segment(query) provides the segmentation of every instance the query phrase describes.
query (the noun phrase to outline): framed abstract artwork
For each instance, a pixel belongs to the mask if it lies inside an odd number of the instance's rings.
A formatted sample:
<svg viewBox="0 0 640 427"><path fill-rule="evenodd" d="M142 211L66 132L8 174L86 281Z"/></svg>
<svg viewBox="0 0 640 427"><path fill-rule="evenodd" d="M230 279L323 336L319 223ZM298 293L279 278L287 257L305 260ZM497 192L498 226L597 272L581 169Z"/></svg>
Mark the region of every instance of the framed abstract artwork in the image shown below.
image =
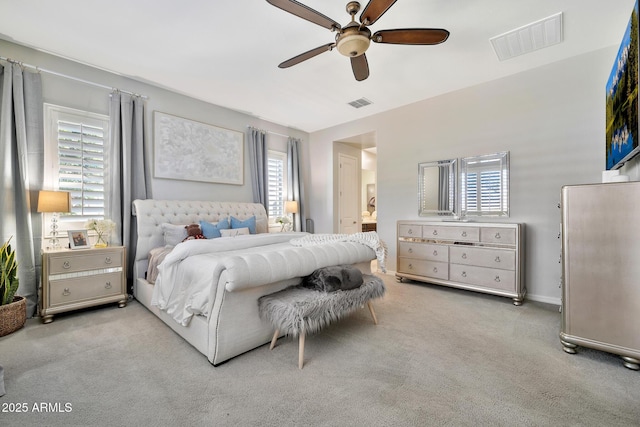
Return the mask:
<svg viewBox="0 0 640 427"><path fill-rule="evenodd" d="M244 133L218 127L155 111L154 116L154 177L159 178L229 184L242 185L244 174L243 168L244 162L243 150L244 146Z"/></svg>

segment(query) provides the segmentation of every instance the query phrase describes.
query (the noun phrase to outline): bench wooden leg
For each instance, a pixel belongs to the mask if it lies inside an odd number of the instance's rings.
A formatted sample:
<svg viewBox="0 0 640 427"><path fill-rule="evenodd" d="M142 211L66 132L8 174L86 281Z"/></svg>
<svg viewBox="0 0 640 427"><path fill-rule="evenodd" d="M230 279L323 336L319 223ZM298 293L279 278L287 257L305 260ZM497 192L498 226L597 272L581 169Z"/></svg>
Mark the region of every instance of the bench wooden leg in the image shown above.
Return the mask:
<svg viewBox="0 0 640 427"><path fill-rule="evenodd" d="M367 305L371 314L375 325L379 324L378 323L373 306L371 302L372 301L367 301Z"/></svg>
<svg viewBox="0 0 640 427"><path fill-rule="evenodd" d="M302 369L303 367L304 355L305 335L304 331L302 331L299 336L299 358L298 363L299 369Z"/></svg>
<svg viewBox="0 0 640 427"><path fill-rule="evenodd" d="M275 346L276 342L279 336L279 329L276 329L274 334L272 340L271 339L270 350L272 350Z"/></svg>

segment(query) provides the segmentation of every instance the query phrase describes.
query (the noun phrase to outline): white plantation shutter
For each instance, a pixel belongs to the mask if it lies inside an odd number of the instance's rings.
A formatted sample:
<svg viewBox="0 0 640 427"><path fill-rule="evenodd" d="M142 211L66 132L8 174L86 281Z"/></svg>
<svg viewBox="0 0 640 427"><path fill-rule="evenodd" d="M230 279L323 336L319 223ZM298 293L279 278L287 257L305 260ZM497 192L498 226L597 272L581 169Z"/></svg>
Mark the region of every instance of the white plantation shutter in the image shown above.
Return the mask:
<svg viewBox="0 0 640 427"><path fill-rule="evenodd" d="M500 171L484 171L479 173L470 173L466 174L463 189L466 189L466 197L462 197L467 202L466 211L481 212L501 211L503 208L501 197L501 182Z"/></svg>
<svg viewBox="0 0 640 427"><path fill-rule="evenodd" d="M108 138L109 120L108 116L49 104L45 104L45 161L47 165L45 169L45 185L56 190L71 192L72 213L60 215L61 222L68 224L62 228L81 227L87 219L103 219L107 204L106 196L108 192L106 176L108 160Z"/></svg>
<svg viewBox="0 0 640 427"><path fill-rule="evenodd" d="M58 120L58 153L59 157L58 184L59 189L71 192L72 206L72 211L74 218L103 218L105 209L105 133L103 128L89 125L79 122L71 122Z"/></svg>
<svg viewBox="0 0 640 427"><path fill-rule="evenodd" d="M268 215L272 223L278 217L284 216L284 203L287 192L286 185L286 172L287 168L286 159L286 154L280 152L268 151Z"/></svg>

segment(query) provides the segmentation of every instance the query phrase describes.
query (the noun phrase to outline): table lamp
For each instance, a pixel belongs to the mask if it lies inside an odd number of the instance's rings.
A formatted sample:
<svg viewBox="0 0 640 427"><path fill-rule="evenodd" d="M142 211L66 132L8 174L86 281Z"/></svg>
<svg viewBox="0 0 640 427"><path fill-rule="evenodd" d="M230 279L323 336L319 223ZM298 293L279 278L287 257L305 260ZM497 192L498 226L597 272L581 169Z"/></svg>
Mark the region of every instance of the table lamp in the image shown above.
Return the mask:
<svg viewBox="0 0 640 427"><path fill-rule="evenodd" d="M58 214L70 212L71 202L70 193L65 191L53 191L39 190L37 212L42 213L51 213L50 236L53 249L58 249L60 248L57 229L58 229Z"/></svg>
<svg viewBox="0 0 640 427"><path fill-rule="evenodd" d="M298 212L298 202L296 201L285 201L284 210L285 214L297 214ZM292 230L295 231L295 224L292 218Z"/></svg>

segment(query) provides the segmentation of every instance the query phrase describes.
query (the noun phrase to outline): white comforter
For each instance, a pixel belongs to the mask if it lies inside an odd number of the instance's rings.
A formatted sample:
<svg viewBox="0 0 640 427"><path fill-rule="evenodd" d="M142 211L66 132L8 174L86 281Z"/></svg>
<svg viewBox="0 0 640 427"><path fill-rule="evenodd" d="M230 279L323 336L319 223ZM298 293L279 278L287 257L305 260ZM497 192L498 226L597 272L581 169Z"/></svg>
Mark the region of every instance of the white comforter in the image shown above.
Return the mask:
<svg viewBox="0 0 640 427"><path fill-rule="evenodd" d="M209 317L221 276L225 274L224 286L226 291L232 292L311 274L316 269L328 266L370 261L377 257L370 233L355 233L367 238L354 239L344 235L344 239L328 241L305 233L275 233L202 240L191 240L178 244L158 267L159 272L154 288L151 304L164 310L182 325L188 325L193 315L200 314Z"/></svg>

